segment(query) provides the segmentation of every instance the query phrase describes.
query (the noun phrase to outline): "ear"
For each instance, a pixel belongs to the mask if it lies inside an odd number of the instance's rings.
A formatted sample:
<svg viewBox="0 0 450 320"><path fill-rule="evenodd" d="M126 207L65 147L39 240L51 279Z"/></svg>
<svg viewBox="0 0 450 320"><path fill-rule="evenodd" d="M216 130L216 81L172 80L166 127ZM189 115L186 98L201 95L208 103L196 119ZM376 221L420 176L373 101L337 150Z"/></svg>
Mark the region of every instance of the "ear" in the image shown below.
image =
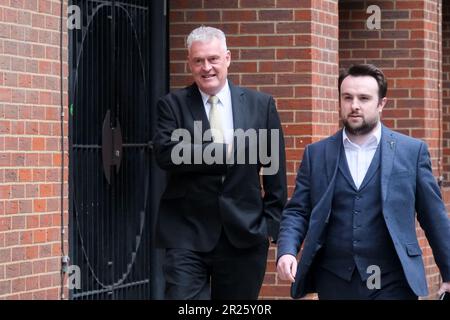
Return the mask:
<svg viewBox="0 0 450 320"><path fill-rule="evenodd" d="M227 67L229 67L231 62L231 52L232 51L228 50L227 49L225 57L226 59Z"/></svg>
<svg viewBox="0 0 450 320"><path fill-rule="evenodd" d="M385 97L383 98L382 98L378 105L378 109L379 113L381 113L387 102L387 98Z"/></svg>

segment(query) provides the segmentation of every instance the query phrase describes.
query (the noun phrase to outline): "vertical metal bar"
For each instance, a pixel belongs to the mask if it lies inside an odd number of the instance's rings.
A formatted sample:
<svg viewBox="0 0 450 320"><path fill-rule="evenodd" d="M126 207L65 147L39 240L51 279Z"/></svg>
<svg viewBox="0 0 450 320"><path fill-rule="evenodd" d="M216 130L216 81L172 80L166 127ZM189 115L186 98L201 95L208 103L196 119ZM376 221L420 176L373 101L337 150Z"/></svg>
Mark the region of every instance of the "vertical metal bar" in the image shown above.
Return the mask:
<svg viewBox="0 0 450 320"><path fill-rule="evenodd" d="M122 101L121 88L121 81L123 78L122 64L124 59L123 54L122 40L123 26L122 17L123 15L121 7L116 7L116 42L115 46L116 58L116 105L115 103L117 113L116 118L124 128L123 115L123 111L121 107ZM123 166L117 176L117 196L116 200L117 208L116 217L114 226L115 234L125 235L121 232L123 227L123 196L124 198L123 190L125 189L123 183L123 173L126 169L126 158L123 164ZM120 279L123 266L122 255L123 241L117 241L115 247L115 258L116 266L115 279ZM115 293L117 299L120 299L123 289L118 289ZM126 142L126 137L124 137L124 141Z"/></svg>
<svg viewBox="0 0 450 320"><path fill-rule="evenodd" d="M92 53L91 60L95 64L91 66L92 73L91 86L93 94L92 108L96 110L91 110L93 131L94 144L102 145L101 133L99 135L99 128L102 128L103 120L100 114L100 101L102 96L100 89L103 83L102 74L102 66L101 59L99 59L99 48L101 47L101 43L100 39L102 35L102 25L101 12L98 11L92 23L95 33L93 31L95 48L92 48ZM99 194L99 187L102 185L98 178L100 173L102 173L101 158L101 149L96 149L93 161L92 166L96 174L92 176L97 188L92 192L96 195L94 197L95 205L95 212L92 213L93 217L92 221L92 225L88 227L92 232L94 240L92 246L93 254L92 258L93 262L92 268L96 276L102 279L99 267L102 259L98 249L100 240L99 236L98 227L101 223L98 198ZM92 279L91 291L99 290L101 287L95 279ZM98 293L90 295L90 299L94 299L98 297ZM92 15L98 6L93 5Z"/></svg>
<svg viewBox="0 0 450 320"><path fill-rule="evenodd" d="M99 87L98 112L99 125L98 129L99 135L99 141L102 139L100 131L107 108L108 94L105 89L105 85L108 75L107 71L109 68L107 67L108 53L106 50L105 35L107 32L109 23L108 16L108 7L102 9L102 14L99 18L99 37L98 41L99 45L98 54L98 64L99 66L97 70L98 77L101 81ZM108 192L107 187L107 182L101 169L102 165L102 156L99 152L98 158L99 174L99 186L101 186L100 190L99 201L101 205L99 212L98 226L97 229L99 236L97 237L98 241L98 252L100 257L96 269L101 279L102 283L105 283L107 270L106 264L107 254L102 254L106 252L105 247L105 228L108 202L107 197ZM96 299L102 299L103 295L97 292ZM97 284L97 289L103 289L102 284Z"/></svg>
<svg viewBox="0 0 450 320"><path fill-rule="evenodd" d="M79 145L84 145L87 141L87 133L84 129L87 120L86 113L87 98L86 97L86 85L87 79L85 79L86 73L85 71L87 62L86 55L88 44L87 42L83 42L80 55L81 76L80 79L80 93L81 101L79 109L81 114L79 126L80 130L80 138ZM86 209L85 205L86 197L86 192L84 175L86 174L86 149L82 148L79 149L80 155L80 161L81 163L79 175L79 183L80 195L79 202L80 204L79 221L81 248L81 259L85 248L83 246L87 245L85 235L86 235L84 226L86 225L85 218L86 217L85 213ZM84 285L89 288L88 278L86 276L84 280ZM83 18L83 23L86 27L84 31L87 37L88 28L84 21L86 17ZM87 38L83 38L83 40Z"/></svg>
<svg viewBox="0 0 450 320"><path fill-rule="evenodd" d="M98 76L100 80L99 95L99 101L98 103L100 115L100 123L104 123L103 122L108 110L109 94L108 82L109 76L108 72L110 68L108 63L110 51L108 47L109 39L107 35L109 28L110 20L108 19L109 13L109 6L101 7L101 13L98 18L100 26L98 44L99 42L98 72ZM100 173L101 187L101 201L102 205L101 214L99 220L99 225L100 233L98 238L100 253L99 263L96 267L96 272L99 276L101 283L97 283L95 288L99 290L94 297L96 299L104 299L105 294L100 291L104 289L103 284L108 283L108 274L109 270L108 265L108 258L107 241L105 238L106 233L104 229L107 228L108 223L109 197L109 186L103 173ZM102 154L99 154L99 165L102 166ZM103 140L101 129L101 124L98 132Z"/></svg>
<svg viewBox="0 0 450 320"><path fill-rule="evenodd" d="M93 63L95 64L94 52L95 38L97 30L96 26L98 19L93 18L90 28L88 53L89 57L89 73L88 80L90 85L88 91L89 93L86 108L86 113L90 115L86 130L88 134L89 140L85 141L89 144L94 144L95 142L93 132L95 130L91 112L90 108L94 107L94 87L93 83L94 77L94 68ZM88 225L85 226L85 230L90 227L95 223L94 218L94 214L92 206L93 202L92 194L94 190L93 185L93 179L95 167L94 158L94 154L97 150L91 148L87 150L88 158L88 164L87 191L87 209L89 213L87 217ZM87 246L88 250L88 255L91 264L95 264L94 244L95 240L95 236L93 232L88 232L88 242ZM95 279L91 279L89 288L92 290ZM92 299L92 296L88 297Z"/></svg>
<svg viewBox="0 0 450 320"><path fill-rule="evenodd" d="M141 110L146 107L140 104L141 98L144 93L140 90L142 85L143 78L142 80L141 58L139 54L141 19L142 9L135 6L133 12L132 17L134 25L130 26L132 37L132 47L134 55L133 63L136 75L134 89L136 93L134 100L133 113L132 121L136 123L134 129L133 136L136 142L140 142L142 137L143 132L140 130L142 121L143 121ZM135 251L136 257L134 264L134 271L138 266L140 257L136 248L136 237L139 233L140 219L140 214L143 194L142 192L133 196L133 215L135 223L134 223L132 231L135 244L132 250ZM141 169L141 148L139 147L132 150L135 161L135 171L136 181L135 186L142 190L143 190L142 177L144 173ZM133 290L132 294L135 298L139 298L139 293L140 285L137 285ZM133 271L132 277L135 282L143 279ZM140 5L139 1L134 1L136 5Z"/></svg>
<svg viewBox="0 0 450 320"><path fill-rule="evenodd" d="M127 273L127 265L129 258L129 250L130 244L133 241L128 231L129 227L134 221L130 218L131 214L129 205L131 201L129 193L130 191L128 179L130 179L130 160L131 156L129 147L124 155L125 169L127 170L122 172L123 187L122 190L122 206L121 219L123 223L122 228L126 238L131 240L123 243L121 247L121 256L122 274ZM130 107L129 99L130 92L128 86L129 80L131 80L129 73L133 70L128 70L129 54L130 49L128 45L129 37L129 23L127 15L127 12L122 11L122 30L121 37L122 59L121 63L122 67L122 83L121 87L126 86L121 92L121 113L126 117L123 122L123 127L131 128L134 126L129 124L128 110ZM122 296L125 298L130 289L125 287L122 291ZM134 142L133 138L127 132L126 135L127 142ZM129 11L131 9L125 6L125 10Z"/></svg>
<svg viewBox="0 0 450 320"><path fill-rule="evenodd" d="M141 206L140 197L141 199L140 193L134 195L133 208L135 222L133 231L133 237L135 244L132 250L135 252L136 258L133 266L133 270L130 276L133 281L137 281L142 280L137 272L139 269L140 254L136 248L136 236L139 231L139 226ZM133 121L136 122L134 138L136 142L141 142L141 137L144 132L140 131L141 123L146 118L140 118L142 115L140 111L146 107L139 104L139 98L143 93L138 86L142 85L138 79L137 87L136 91L140 94L136 96ZM132 30L133 37L134 39L134 31L140 36L141 20L142 9L135 7L132 15L134 30ZM134 156L137 162L136 165L139 169L140 159L140 151L139 148L134 150L135 154ZM139 285L132 289L132 295L135 299L139 297L140 286ZM138 66L141 62L138 51L136 51L134 55ZM143 173L138 170L137 175L137 180L139 181ZM132 40L138 45L140 45L139 37L137 40ZM135 1L136 6L140 4L139 1ZM136 74L140 74L140 69L139 67ZM137 50L136 45L132 49Z"/></svg>
<svg viewBox="0 0 450 320"><path fill-rule="evenodd" d="M128 148L127 153L127 158L126 162L127 166L127 173L124 178L124 206L124 231L127 237L130 241L123 246L123 265L126 266L130 263L134 239L133 238L133 234L130 230L135 222L131 192L134 188L130 187L130 181L134 168L130 163L134 157L132 148ZM128 14L123 14L123 25L124 23L123 31L124 40L123 49L125 58L123 62L123 71L124 79L132 80L135 76L133 76L132 61L134 57L132 49L130 45L131 36L130 31L130 23ZM130 122L130 114L133 107L133 99L131 99L132 93L130 86L133 83L130 81L126 81L126 86L123 95L124 102L122 106L124 113L126 116L125 124L131 130L127 132L128 141L133 142L135 141L134 137L131 133L136 124ZM127 12L131 15L133 14L133 7L131 6L126 8ZM132 286L123 291L127 294L132 290ZM133 280L131 277L127 282Z"/></svg>
<svg viewBox="0 0 450 320"><path fill-rule="evenodd" d="M69 173L68 189L69 205L69 214L68 229L69 241L68 239L69 248L68 257L72 256L73 250L72 242L73 236L73 232L71 226L73 226L73 222L72 218L73 212L73 202L72 204L73 196L72 192L73 188L72 184L73 182L71 177L72 171L71 164L73 163L71 158L73 153L72 144L72 128L73 130L72 123L73 119L69 110L68 117L68 137L69 147L68 151L69 161L68 165ZM71 103L73 103L73 63L74 39L76 32L68 30L68 61L69 77L68 81L69 85L68 93L69 97L69 109ZM69 289L68 298L71 299L72 295L72 290ZM69 5L72 5L72 0L69 0Z"/></svg>
<svg viewBox="0 0 450 320"><path fill-rule="evenodd" d="M81 99L79 108L80 110L80 121L79 125L80 131L80 138L79 143L80 145L84 144L87 140L87 134L86 136L85 126L87 121L86 112L86 83L85 74L87 59L85 59L86 51L83 49L87 46L83 42L80 54L80 63L81 67L80 69L81 73L79 85L80 89L80 93ZM85 236L84 230L85 222L85 205L86 193L84 176L86 173L86 166L85 162L86 154L86 150L82 148L79 149L80 157L80 163L79 186L80 190L79 201L79 223L81 241L80 243L82 244L81 248L80 256L82 256L82 251L86 241ZM84 285L89 288L88 280L86 276L84 280ZM84 24L85 17L83 17L83 26L88 24ZM84 32L88 32L87 27Z"/></svg>
<svg viewBox="0 0 450 320"><path fill-rule="evenodd" d="M145 41L141 41L146 34L145 24L148 11L143 10L139 16L139 44L140 42L142 52L141 53L144 60L144 68L147 66L146 60L147 59L146 52L146 46ZM148 277L144 272L147 268L145 264L139 263L138 274L139 279L145 279ZM137 293L138 299L145 299L145 291L146 285L144 284L139 287L139 291ZM142 131L142 142L147 140L147 131L146 126L142 125L140 127ZM146 166L150 165L150 163L145 163L146 157L146 151L144 148L141 153L143 163L144 171ZM147 115L148 104L144 102L144 106L147 106L143 108L142 112L144 113L144 122L151 123L147 119ZM141 241L142 245L147 245L145 240L146 236L145 233L141 235ZM144 210L146 198L141 201L142 208L139 209L139 211ZM142 260L145 261L148 254L142 251ZM144 69L143 78L144 83L147 83L145 77L147 73ZM144 95L144 101L146 100L146 95ZM143 184L145 187L145 180ZM143 268L143 270L139 269Z"/></svg>
<svg viewBox="0 0 450 320"><path fill-rule="evenodd" d="M143 55L145 52L145 42L141 40L145 33L144 24L145 22L146 10L140 10L138 18L138 28L137 28L139 44L141 47L142 53L142 58L145 59ZM145 126L142 125L142 121L146 123L146 109L149 107L145 107L148 104L144 103L144 107L140 110L143 114L143 118L139 127L142 131L141 135L141 141L145 141L146 135L146 131ZM145 172L145 168L146 164L144 163L146 150L139 149L139 157L141 161L140 169ZM140 279L145 279L145 275L144 270L139 270L142 266L145 270L145 265L137 264L138 272L137 277ZM145 289L145 285L142 285L137 288L138 289L136 293L138 299L143 299L144 295L143 289ZM145 78L146 72L143 73L142 66L140 66L140 70L142 77L142 81L146 84ZM143 98L145 101L145 94L139 98L138 105L141 105ZM140 202L141 206L145 207L144 201L146 199L142 197ZM141 237L142 244L145 244L144 234L142 234ZM143 210L143 207L138 208L140 219L140 211ZM144 178L141 178L144 187L145 183ZM141 259L144 259L148 254L144 254ZM141 177L145 177L144 173Z"/></svg>
<svg viewBox="0 0 450 320"><path fill-rule="evenodd" d="M126 7L127 12L124 16L123 22L124 20L123 32L124 38L123 49L125 58L122 65L124 78L129 80L124 83L125 87L124 94L124 99L128 103L123 105L123 112L126 118L124 121L126 125L130 130L127 133L128 140L131 142L135 141L133 134L133 128L136 124L131 122L134 103L132 95L133 82L136 76L134 72L132 62L134 57L132 47L130 44L131 37L130 28L131 24L129 19L129 15L133 16L133 6ZM124 202L125 204L124 216L126 223L124 230L130 241L127 245L123 247L124 255L123 263L126 265L130 261L134 239L133 238L133 232L130 232L135 222L133 207L133 199L130 193L130 181L133 177L135 168L130 165L130 160L126 160L127 169L127 173L124 179L124 198L128 200ZM127 151L128 156L127 159L134 159L133 148L129 148ZM126 289L127 293L131 291L132 287ZM136 181L134 181L135 187L136 185ZM129 281L134 280L130 278Z"/></svg>
<svg viewBox="0 0 450 320"><path fill-rule="evenodd" d="M145 109L147 109L145 105L142 107L141 103L142 99L142 92L137 101L136 100L138 110L136 110L137 114L143 114L142 120L136 117L136 122L140 125L136 126L137 128L137 132L136 137L141 143L145 136L145 131L140 131L143 129L142 122L146 122L145 113ZM136 23L135 24L137 36L137 44L140 46L144 45L140 38L145 34L142 32L143 24L143 18L145 15L145 10L141 9L136 9L135 19ZM138 171L143 173L138 177L142 186L142 177L145 176L144 171L142 171L142 149L138 148L136 157L138 160ZM139 204L136 208L136 214L138 222L140 223L140 213L142 209L143 197L137 197L137 199ZM141 274L140 265L140 260L136 259L136 280L142 280L144 279ZM135 294L137 299L142 299L142 285L140 285L135 289ZM140 59L144 57L139 57L138 71L142 77L142 62ZM135 54L139 56L139 51ZM140 254L136 250L136 255ZM142 78L141 82L146 79ZM139 130L141 133L139 138ZM137 229L139 231L139 223ZM142 237L140 241L144 240ZM146 257L144 255L142 258ZM143 50L143 47L140 48Z"/></svg>
<svg viewBox="0 0 450 320"><path fill-rule="evenodd" d="M124 76L123 71L123 61L126 60L126 52L123 47L124 37L123 35L124 31L124 24L123 20L124 14L122 7L117 7L116 10L117 15L116 26L116 39L117 61L116 59L117 67L116 87L117 89L117 119L124 128L123 113L122 107L124 102L123 91L123 80ZM118 208L116 224L116 232L119 233L127 239L123 230L126 223L124 220L126 195L125 194L126 187L123 182L124 176L126 176L126 159L122 158L124 167L123 166L117 176L119 181L118 186ZM124 268L123 257L124 253L123 249L126 241L117 241L116 252L117 269L116 272L116 281L122 278ZM124 289L120 288L117 292L117 298L121 299L123 295ZM125 136L123 141L127 141Z"/></svg>
<svg viewBox="0 0 450 320"><path fill-rule="evenodd" d="M132 103L129 98L130 94L129 87L129 83L132 78L129 73L133 70L128 70L129 64L129 60L132 59L132 52L130 52L129 41L129 27L128 14L131 10L131 7L124 5L122 12L121 27L121 48L122 54L121 69L122 81L121 85L122 89L121 104L121 113L123 116L123 126L129 129L133 129L129 122L129 110ZM132 173L129 159L132 155L129 148L126 151L124 162L125 165L122 177L122 194L121 201L122 205L121 220L123 222L122 231L129 240L121 246L121 257L120 259L123 270L122 276L125 272L126 274L130 250L129 251L130 244L133 241L128 231L133 222L131 209L130 204L131 201L129 193L130 190L129 185L130 174ZM127 130L125 138L127 142L134 142L133 137L129 135L130 131ZM122 291L122 295L125 296L130 289L125 287ZM127 279L126 284L131 280Z"/></svg>
<svg viewBox="0 0 450 320"><path fill-rule="evenodd" d="M105 216L104 231L102 235L102 242L104 246L103 251L105 254L103 262L104 283L107 284L110 282L111 274L111 264L110 266L111 256L110 249L112 245L110 242L111 235L110 224L112 213L112 184L104 183L104 193L105 197L104 202L105 206L104 215ZM107 7L107 16L105 21L107 28L104 33L104 47L103 45L105 56L105 66L109 66L105 73L107 77L105 80L103 88L104 90L103 94L105 98L103 106L104 115L112 106L112 88L110 80L112 78L111 61L111 56L113 53L111 38L107 36L107 32L112 33L112 6ZM103 293L101 298L106 299L110 296L107 293ZM110 183L114 183L113 179ZM108 18L109 15L111 18Z"/></svg>
<svg viewBox="0 0 450 320"><path fill-rule="evenodd" d="M96 8L95 3L92 3L92 8L90 11L90 16L92 16L91 29L91 38L89 58L90 64L90 83L91 99L89 109L90 113L91 139L90 143L93 144L101 145L101 141L98 137L98 126L101 126L101 121L99 124L96 115L98 111L98 103L97 105L98 93L97 86L100 81L97 77L98 75L98 62L96 54L96 50L98 45L99 25L99 16L94 14ZM91 253L89 256L91 260L91 266L95 275L98 276L97 268L98 262L98 256L96 253L96 244L98 237L92 228L97 224L98 216L98 210L95 202L97 190L99 185L96 179L96 174L100 168L98 166L98 155L102 150L93 149L92 152L91 162L90 164L93 171L92 174L91 179L93 187L91 193L91 202L90 200L91 212L90 225L85 228L89 230L90 236L90 240L89 249ZM94 277L91 277L89 291L95 291L97 287L97 282ZM95 295L91 294L85 298L90 300L94 299ZM97 110L93 110L95 107Z"/></svg>
<svg viewBox="0 0 450 320"><path fill-rule="evenodd" d="M99 46L97 51L99 56L97 59L98 63L97 70L97 74L99 81L98 93L99 97L97 104L98 126L97 130L99 137L98 141L100 142L102 138L102 134L100 132L105 114L105 104L108 96L105 93L105 80L107 76L105 65L105 60L107 60L107 56L103 52L105 45L104 35L108 25L108 8L102 8L101 15L97 18L99 21L99 39L97 39ZM104 234L105 214L105 209L107 206L107 202L105 198L107 194L107 183L102 170L102 154L98 153L98 176L100 193L99 200L101 207L99 211L98 221L96 229L98 242L97 247L99 257L97 265L95 267L95 271L103 283L106 281L105 272L107 272L107 268L105 268L105 260L106 258L104 254L105 250ZM95 299L101 299L103 294L97 293L92 297ZM95 289L103 289L102 285L96 282Z"/></svg>
<svg viewBox="0 0 450 320"><path fill-rule="evenodd" d="M122 69L123 79L126 79L122 85L126 87L122 92L122 105L123 113L125 116L124 124L131 130L127 132L127 140L130 142L135 142L134 138L130 133L135 124L136 123L130 123L130 110L133 105L133 100L129 97L133 94L130 90L130 81L135 76L130 76L133 72L130 62L133 58L133 53L129 44L130 40L130 23L128 14L132 14L132 6L127 6L122 18L123 28L123 40L122 44L124 60L122 64ZM123 230L126 236L130 240L122 246L122 264L124 267L124 272L127 272L131 257L133 242L134 241L133 236L129 231L134 223L133 201L131 195L130 180L133 178L132 173L134 169L131 163L131 159L134 159L132 152L132 148L128 148L126 158L126 171L123 178L124 182L123 195L123 216L122 218L124 222ZM123 295L128 295L132 287L128 287L123 290ZM131 282L132 278L128 278L126 282Z"/></svg>
<svg viewBox="0 0 450 320"><path fill-rule="evenodd" d="M83 100L82 108L83 110L83 120L82 125L83 137L80 143L82 145L89 144L89 134L88 130L89 124L89 119L87 115L87 108L89 97L89 89L87 85L89 82L89 48L90 44L89 27L87 23L85 42L83 45L82 62L83 68L82 88ZM83 169L80 173L81 179L80 183L83 189L83 195L81 199L83 207L80 213L81 217L81 224L80 229L83 242L84 250L89 253L89 240L88 233L86 233L86 227L88 224L86 212L88 209L87 205L88 191L88 186L89 182L87 177L89 173L88 156L89 149L81 148L82 155ZM91 288L87 278L86 280L87 288Z"/></svg>
<svg viewBox="0 0 450 320"><path fill-rule="evenodd" d="M85 142L91 145L95 143L95 137L93 133L95 129L93 119L91 114L92 110L90 110L94 105L94 88L93 84L95 59L94 56L95 36L97 31L96 27L97 19L93 17L90 28L88 47L88 60L89 74L88 79L89 83L88 92L89 93L86 108L86 113L89 114L86 131L87 131L89 139ZM86 218L87 223L84 229L89 231L87 237L88 241L87 245L88 255L91 264L95 264L95 255L94 248L95 236L93 232L89 232L90 227L94 224L94 214L92 206L93 199L92 194L94 190L93 185L93 178L95 167L94 158L94 154L97 150L90 148L87 150L88 158L88 163L87 194L87 205L88 215ZM95 282L91 276L89 285L89 289L92 290ZM86 298L92 299L92 295L90 295ZM91 14L93 10L90 10Z"/></svg>
<svg viewBox="0 0 450 320"><path fill-rule="evenodd" d="M116 74L116 53L117 55L116 46L116 7L115 0L112 0L112 7L111 11L112 20L111 41L112 51L111 62L112 78L111 76L112 85L113 101L111 113L112 117L113 127L117 114L117 107ZM114 284L115 272L115 259L114 249L115 247L114 226L116 219L117 210L117 206L116 199L117 195L116 191L117 183L116 175L113 173L111 176L112 186L111 191L112 189L111 199L112 197L112 215L113 219L111 221L112 226L110 234L111 246L110 258L111 276L111 287L112 291L111 294L110 299L115 299L113 284Z"/></svg>
<svg viewBox="0 0 450 320"><path fill-rule="evenodd" d="M82 45L83 24L81 24L82 29L78 32L74 31L77 35L74 50L74 69L76 77L74 80L74 99L72 120L73 126L73 134L72 136L73 144L77 144L78 140L78 120L81 102L79 95L80 86L79 88L80 77L78 65L78 58ZM71 258L75 261L71 263L79 264L81 275L81 283L82 289L84 282L84 266L79 263L80 246L79 243L79 235L77 231L78 225L78 221L77 219L79 206L76 205L79 195L77 174L74 171L73 176L73 194L75 195L72 199L74 209L72 219L74 222L72 226L73 237L71 242L73 243L73 254ZM79 150L72 148L72 155L73 159L72 166L73 166L72 170L79 166ZM80 6L82 16L83 14L83 5L77 1L76 4ZM76 294L81 290L74 289L72 293Z"/></svg>
<svg viewBox="0 0 450 320"><path fill-rule="evenodd" d="M127 60L127 48L126 43L127 37L126 32L127 28L126 21L126 12L127 8L125 2L118 12L118 16L120 24L119 30L117 34L118 38L117 50L120 55L120 61L117 61L118 69L120 73L120 79L118 82L118 94L121 93L118 97L119 101L118 107L118 111L124 136L124 141L130 142L128 134L128 123L126 113L128 106L128 102L126 98L127 91L124 87L129 79L124 64ZM120 207L121 209L119 213L118 220L122 222L118 228L126 238L124 239L129 239L126 230L128 222L127 219L128 210L127 206L128 202L128 190L126 182L129 176L129 171L128 160L130 155L128 149L124 149L123 167L120 176ZM120 272L116 276L121 279L126 271L126 249L128 241L123 241L119 247L118 245L117 259L120 265ZM126 288L122 288L120 291L120 296L121 298L125 296Z"/></svg>
<svg viewBox="0 0 450 320"><path fill-rule="evenodd" d="M109 56L111 52L109 44L108 32L110 28L110 20L108 19L110 8L107 7L103 9L105 13L102 20L102 30L101 35L103 36L99 40L101 44L100 54L102 55L102 68L100 71L103 78L100 94L102 98L99 104L101 107L101 118L105 117L109 105L110 91L108 87L108 81L105 79L110 79ZM102 226L102 230L100 238L102 257L99 267L102 277L102 283L106 284L109 278L108 273L110 271L108 264L109 256L107 240L109 217L109 210L110 200L109 198L110 186L106 181L104 175L102 175L102 201L103 205L102 214L102 222L99 224ZM96 299L104 299L104 294L99 293Z"/></svg>
<svg viewBox="0 0 450 320"><path fill-rule="evenodd" d="M145 18L147 11L139 8L136 13L136 30L138 38L138 43L142 50L140 59L146 59L147 57L143 55L146 52L144 47L145 43L142 38L145 34ZM137 108L138 106L137 114L143 113L142 120L138 117L140 124L138 127L141 132L140 133L139 141L142 142L146 140L146 133L145 126L142 125L142 122L146 122L146 110L148 107L147 103L141 104L143 96L145 100L146 94L141 93L140 98L137 102ZM144 271L146 267L141 262L147 255L140 247L136 253L140 259L136 259L135 268L136 272L134 277L139 280L144 280L146 277ZM140 168L142 172L140 180L144 182L142 185L145 187L144 176L145 178L145 166L150 164L142 164L145 159L145 151L140 148L138 151L138 159L140 159ZM137 220L138 222L137 230L140 230L141 211L144 210L145 204L144 205L145 198L141 195L139 205L136 209ZM144 297L143 289L145 289L145 285L139 285L135 291L135 298L140 299ZM142 77L142 81L146 84L145 77L144 79L146 73L143 73L142 66L143 61L140 61L139 66L139 71ZM144 239L145 235L141 233L141 245L145 245ZM141 269L143 266L144 270ZM139 136L139 131L137 135Z"/></svg>
<svg viewBox="0 0 450 320"><path fill-rule="evenodd" d="M151 245L150 241L151 235L151 190L152 173L151 168L151 149L146 149L147 156L146 159L146 164L150 173L148 179L150 189L145 200L146 209L145 213L145 229L143 237L145 237L145 248L149 248L145 251L144 267L145 272L144 277L149 280L145 287L145 293L144 298L148 299L151 298L151 285L152 287L151 278ZM147 119L147 123L151 124L151 110L152 106L150 103L150 94L152 93L149 88L150 78L150 49L149 51L152 30L150 26L151 17L153 9L153 5L152 2L147 3L147 8L144 25L145 29L145 37L143 42L145 46L144 56L145 58L146 84L145 90L149 93L146 97L146 104L150 107L146 108ZM146 143L152 139L151 134L151 125L147 125L146 126Z"/></svg>
<svg viewBox="0 0 450 320"><path fill-rule="evenodd" d="M90 97L89 85L90 83L90 74L89 70L90 60L90 52L92 37L89 32L89 28L93 26L88 26L89 15L86 15L86 33L85 42L83 46L83 113L84 117L82 126L84 135L81 144L84 145L88 145L90 141L90 125L88 109ZM83 189L83 209L81 213L82 217L81 232L83 239L84 250L87 252L88 259L90 250L89 246L90 244L90 233L85 229L89 224L89 187L90 183L89 176L90 172L89 163L89 156L90 150L87 148L82 148L84 169L81 174L82 179L81 182ZM91 281L88 276L86 280L87 284L87 288L91 288ZM88 9L90 4L88 3Z"/></svg>
<svg viewBox="0 0 450 320"><path fill-rule="evenodd" d="M69 241L70 251L69 256L71 260L70 263L75 265L78 260L77 258L78 252L78 235L76 231L76 221L75 217L77 213L77 208L75 204L76 185L76 181L75 175L73 171L76 164L77 164L76 159L78 155L77 151L73 148L74 138L74 132L75 130L73 122L75 121L73 116L71 120L72 124L71 128L72 134L71 133L72 146L69 152L70 160L69 165L69 169L72 173L68 176L71 177L69 185L69 196L71 208L70 214L69 216L70 220L69 224L70 236ZM72 299L73 295L78 291L75 288L70 291L69 299ZM76 50L74 45L73 50ZM75 99L71 100L75 102Z"/></svg>

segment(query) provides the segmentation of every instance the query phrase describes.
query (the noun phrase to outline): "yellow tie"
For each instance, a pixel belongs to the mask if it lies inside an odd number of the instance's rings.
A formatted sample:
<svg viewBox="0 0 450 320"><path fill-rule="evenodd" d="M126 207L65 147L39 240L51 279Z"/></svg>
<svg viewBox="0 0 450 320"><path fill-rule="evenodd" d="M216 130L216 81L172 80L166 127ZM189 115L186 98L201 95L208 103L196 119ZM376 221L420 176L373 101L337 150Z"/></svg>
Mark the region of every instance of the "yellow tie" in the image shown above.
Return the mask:
<svg viewBox="0 0 450 320"><path fill-rule="evenodd" d="M212 130L212 135L215 143L224 143L224 135L222 126L221 115L221 111L219 107L218 106L219 98L216 96L210 96L208 100L211 106L209 114L209 118L210 126Z"/></svg>

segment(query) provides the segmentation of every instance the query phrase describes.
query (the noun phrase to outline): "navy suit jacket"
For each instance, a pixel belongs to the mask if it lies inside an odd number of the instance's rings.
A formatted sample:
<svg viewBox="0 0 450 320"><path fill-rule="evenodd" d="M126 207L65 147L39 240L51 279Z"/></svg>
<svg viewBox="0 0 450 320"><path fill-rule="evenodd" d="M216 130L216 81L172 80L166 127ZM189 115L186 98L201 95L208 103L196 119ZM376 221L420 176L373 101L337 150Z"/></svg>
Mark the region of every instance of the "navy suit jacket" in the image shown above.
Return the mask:
<svg viewBox="0 0 450 320"><path fill-rule="evenodd" d="M419 296L427 295L428 293L421 248L417 240L415 220L416 216L431 246L435 260L439 268L444 281L450 281L450 223L440 191L432 172L430 159L427 145L422 141L390 130L383 125L381 139L381 196L383 216L408 282L413 291ZM314 259L317 252L323 245L323 237L331 213L334 188L342 142L342 129L335 135L306 147L301 165L296 178L296 186L292 197L283 210L278 243L278 258L285 254L297 255L303 242L303 248L294 283L291 288L292 297L299 298L310 292L316 291L311 277Z"/></svg>

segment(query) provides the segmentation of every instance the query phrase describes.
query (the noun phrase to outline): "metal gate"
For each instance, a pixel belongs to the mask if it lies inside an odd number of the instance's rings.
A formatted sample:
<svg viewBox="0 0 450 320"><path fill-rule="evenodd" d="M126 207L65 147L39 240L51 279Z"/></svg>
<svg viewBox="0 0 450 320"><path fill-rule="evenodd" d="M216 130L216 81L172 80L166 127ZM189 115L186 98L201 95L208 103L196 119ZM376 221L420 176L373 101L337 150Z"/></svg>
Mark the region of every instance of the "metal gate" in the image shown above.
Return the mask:
<svg viewBox="0 0 450 320"><path fill-rule="evenodd" d="M166 73L165 36L166 30L165 1L135 0L121 1L75 0L69 4L78 6L81 14L81 29L70 30L69 39L69 105L69 154L70 158L69 171L70 230L69 247L70 264L80 267L80 288L70 288L70 299L147 299L152 297L154 252L151 247L153 213L155 208L155 175L152 154L152 128L155 99L166 91Z"/></svg>

